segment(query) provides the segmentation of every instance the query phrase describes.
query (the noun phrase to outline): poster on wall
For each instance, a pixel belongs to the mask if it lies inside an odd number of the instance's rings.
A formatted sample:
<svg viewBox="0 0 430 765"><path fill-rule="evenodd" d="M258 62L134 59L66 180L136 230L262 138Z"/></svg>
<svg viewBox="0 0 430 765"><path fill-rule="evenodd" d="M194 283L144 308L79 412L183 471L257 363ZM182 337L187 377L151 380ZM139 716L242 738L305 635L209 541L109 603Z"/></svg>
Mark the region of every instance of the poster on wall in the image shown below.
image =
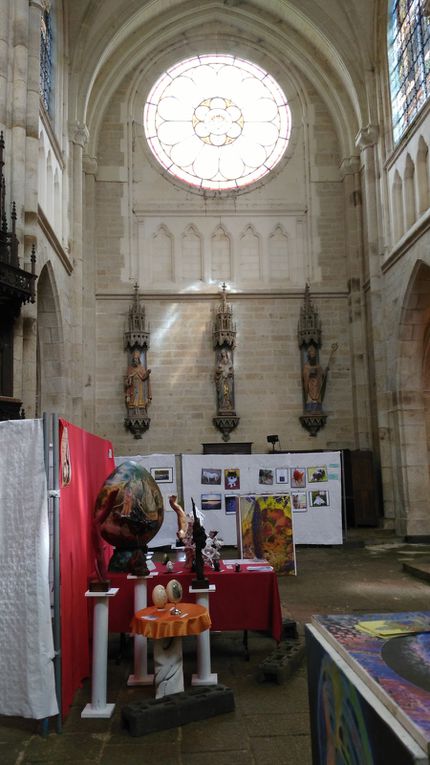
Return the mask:
<svg viewBox="0 0 430 765"><path fill-rule="evenodd" d="M169 496L178 495L176 471L176 455L172 454L158 454L145 455L121 456L115 458L115 462L116 466L128 460L133 461L145 468L152 476L156 482L161 492L163 498L164 512L164 518L162 526L156 535L148 545L149 549L174 545L176 543L177 521L177 516L171 508L169 502Z"/></svg>
<svg viewBox="0 0 430 765"><path fill-rule="evenodd" d="M266 560L278 574L296 574L296 570L293 527L293 516L290 493L280 495L250 495L240 497L238 522L240 558L262 559Z"/></svg>
<svg viewBox="0 0 430 765"><path fill-rule="evenodd" d="M294 523L294 544L334 545L343 543L342 520L342 476L340 452L271 453L265 454L234 454L182 455L182 478L184 506L187 513L191 511L191 497L204 514L206 530L217 530L225 545L239 545L236 520L239 510L238 498L254 495L289 495Z"/></svg>

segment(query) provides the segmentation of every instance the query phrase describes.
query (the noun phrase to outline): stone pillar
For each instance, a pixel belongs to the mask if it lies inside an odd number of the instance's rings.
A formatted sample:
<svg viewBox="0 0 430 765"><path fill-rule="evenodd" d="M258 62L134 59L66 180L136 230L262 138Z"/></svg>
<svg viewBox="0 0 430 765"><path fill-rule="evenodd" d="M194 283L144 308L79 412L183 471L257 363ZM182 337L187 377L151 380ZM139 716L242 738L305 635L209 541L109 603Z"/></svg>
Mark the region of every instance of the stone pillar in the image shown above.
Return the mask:
<svg viewBox="0 0 430 765"><path fill-rule="evenodd" d="M363 200L364 204L363 208L365 231L365 241L364 246L368 270L367 313L367 327L369 351L369 375L370 381L372 418L374 423L373 444L375 455L380 461L381 475L384 491L384 522L387 527L392 527L394 523L394 509L392 501L393 474L389 433L389 425L386 396L386 360L385 356L386 346L384 314L382 291L381 253L378 216L379 204L378 191L377 150L378 130L377 125L369 125L358 132L355 142L361 153Z"/></svg>
<svg viewBox="0 0 430 765"><path fill-rule="evenodd" d="M351 361L351 367L353 407L354 444L357 449L367 449L371 447L371 428L369 394L369 382L367 362L366 339L366 325L363 289L364 278L363 269L363 248L362 199L360 169L360 160L356 155L343 159L340 169L343 181L345 204L345 218L346 224L345 241L348 275Z"/></svg>
<svg viewBox="0 0 430 765"><path fill-rule="evenodd" d="M95 431L95 403L96 381L96 304L96 259L95 255L96 247L95 233L96 211L96 184L97 160L85 154L83 158L84 180L83 239L83 320L83 404L82 423L83 427L91 432Z"/></svg>
<svg viewBox="0 0 430 765"><path fill-rule="evenodd" d="M72 145L72 198L71 203L72 237L73 285L73 291L70 297L70 317L71 343L69 365L71 384L71 416L75 425L80 425L82 421L83 390L84 384L82 363L83 349L83 260L83 151L88 141L89 135L87 127L84 123L77 121L70 125L70 138Z"/></svg>

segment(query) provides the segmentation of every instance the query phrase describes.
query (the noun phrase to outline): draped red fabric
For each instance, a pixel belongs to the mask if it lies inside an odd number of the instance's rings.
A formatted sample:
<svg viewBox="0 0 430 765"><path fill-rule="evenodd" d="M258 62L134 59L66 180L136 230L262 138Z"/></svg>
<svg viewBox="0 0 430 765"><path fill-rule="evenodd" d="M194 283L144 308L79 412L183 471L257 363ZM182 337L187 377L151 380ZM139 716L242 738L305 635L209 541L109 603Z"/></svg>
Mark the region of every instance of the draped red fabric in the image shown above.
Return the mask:
<svg viewBox="0 0 430 765"><path fill-rule="evenodd" d="M60 571L62 679L62 713L66 716L76 691L81 685L82 679L90 675L90 635L92 626L89 619L90 610L85 593L88 589L88 581L95 573L95 560L92 538L92 520L95 503L98 493L108 475L113 471L115 466L112 446L110 442L87 432L60 418ZM105 556L110 557L111 548L107 548Z"/></svg>

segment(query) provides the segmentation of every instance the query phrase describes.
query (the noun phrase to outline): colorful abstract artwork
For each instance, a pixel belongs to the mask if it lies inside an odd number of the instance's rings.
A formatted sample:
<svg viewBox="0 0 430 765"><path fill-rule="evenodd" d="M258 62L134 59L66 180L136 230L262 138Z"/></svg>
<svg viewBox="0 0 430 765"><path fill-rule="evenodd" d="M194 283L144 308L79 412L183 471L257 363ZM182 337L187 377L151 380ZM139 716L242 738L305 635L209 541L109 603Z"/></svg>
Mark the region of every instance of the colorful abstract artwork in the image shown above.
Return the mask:
<svg viewBox="0 0 430 765"><path fill-rule="evenodd" d="M385 765L397 763L404 765L412 765L416 762L414 754L406 747L398 725L399 737L360 692L352 680L353 675L346 675L337 662L325 649L319 641L317 633L305 628L308 673L309 703L311 722L312 760L315 765L341 765Z"/></svg>
<svg viewBox="0 0 430 765"><path fill-rule="evenodd" d="M421 746L430 751L430 693L428 689L429 681L426 662L429 658L430 612L403 612L392 614L367 614L315 616L313 622L318 630L334 646L379 698L386 701L391 709L395 708L395 716L409 731ZM374 636L358 628L364 623L368 624L373 620L377 623L392 621L394 626L403 625L404 635L386 639ZM416 630L416 634L411 634L410 629Z"/></svg>
<svg viewBox="0 0 430 765"><path fill-rule="evenodd" d="M269 495L256 495L240 497L240 518L241 556L245 558L255 558L266 559L278 574L296 574L291 498L289 493L281 496Z"/></svg>

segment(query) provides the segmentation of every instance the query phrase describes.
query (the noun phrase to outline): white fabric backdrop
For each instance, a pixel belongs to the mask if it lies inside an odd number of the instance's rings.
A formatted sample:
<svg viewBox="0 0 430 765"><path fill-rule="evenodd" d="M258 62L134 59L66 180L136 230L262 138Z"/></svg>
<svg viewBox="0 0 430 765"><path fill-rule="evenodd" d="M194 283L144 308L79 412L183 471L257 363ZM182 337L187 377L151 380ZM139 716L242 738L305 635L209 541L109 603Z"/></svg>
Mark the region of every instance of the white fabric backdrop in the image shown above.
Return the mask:
<svg viewBox="0 0 430 765"><path fill-rule="evenodd" d="M41 420L17 420L0 423L0 653L2 664L0 675L0 714L39 719L57 714L58 710L55 691L54 670L52 660L54 655L49 592L49 538L47 488L44 465L43 426Z"/></svg>

